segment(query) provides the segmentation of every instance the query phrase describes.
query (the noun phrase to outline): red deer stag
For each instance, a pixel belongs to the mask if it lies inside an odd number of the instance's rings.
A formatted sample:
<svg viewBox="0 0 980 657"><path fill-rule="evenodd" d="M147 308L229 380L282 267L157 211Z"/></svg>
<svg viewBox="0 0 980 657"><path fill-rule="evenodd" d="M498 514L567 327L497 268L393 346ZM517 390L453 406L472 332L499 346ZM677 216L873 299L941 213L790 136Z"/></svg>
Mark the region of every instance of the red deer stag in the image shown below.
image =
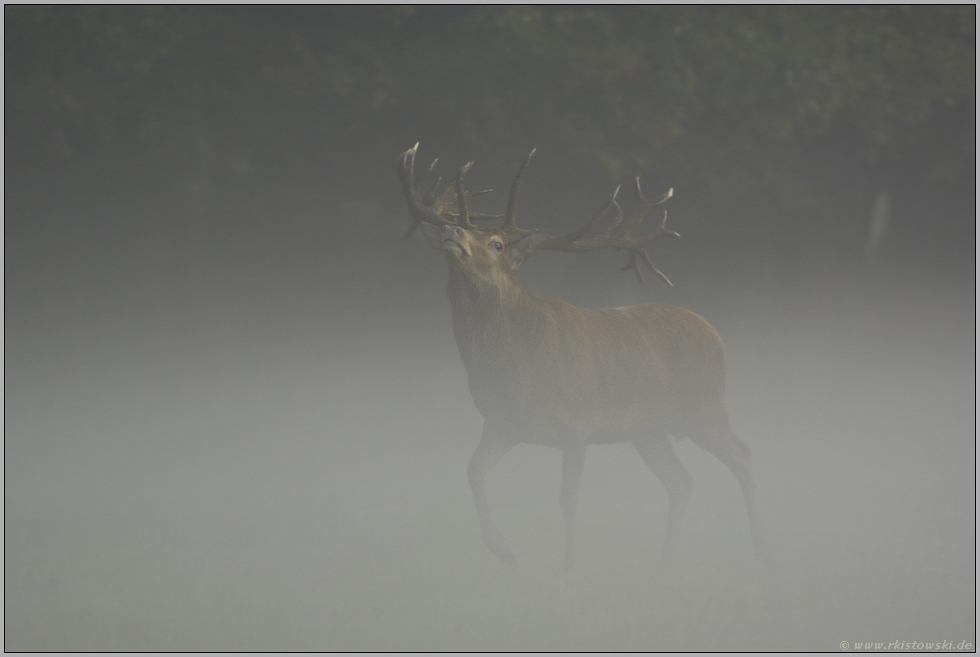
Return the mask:
<svg viewBox="0 0 980 657"><path fill-rule="evenodd" d="M680 523L692 491L692 479L675 454L668 433L679 439L686 436L721 460L734 472L744 495L755 550L768 561L769 551L756 507L749 449L732 431L724 400L724 346L717 332L698 314L678 307L656 303L593 310L574 306L556 298L532 296L518 283L514 272L533 250L581 252L611 247L628 251L628 265L642 281L640 262L670 286L670 281L654 267L645 250L654 239L679 236L665 227L666 215L648 234L633 234L645 215L672 196L672 189L655 201L644 199L637 178L633 205L625 215L613 194L599 213L577 230L560 237L516 227L515 216L517 194L530 154L513 181L504 222L499 229L479 229L472 222L501 216L470 213L463 178L472 163L462 167L453 184L436 196L438 183L422 196L413 172L418 144L401 155L398 172L413 220L406 239L419 227L432 245L443 252L449 267L448 295L451 302L454 334L468 377L471 395L485 422L481 439L467 469L483 538L492 553L510 567L517 562L492 522L485 491L485 473L514 445L521 442L551 446L563 450L560 506L564 517L566 570L574 561L573 533L577 493L587 444L630 441L667 490L669 510L663 561L667 561L676 547ZM596 236L587 237L608 214L613 216L608 226Z"/></svg>

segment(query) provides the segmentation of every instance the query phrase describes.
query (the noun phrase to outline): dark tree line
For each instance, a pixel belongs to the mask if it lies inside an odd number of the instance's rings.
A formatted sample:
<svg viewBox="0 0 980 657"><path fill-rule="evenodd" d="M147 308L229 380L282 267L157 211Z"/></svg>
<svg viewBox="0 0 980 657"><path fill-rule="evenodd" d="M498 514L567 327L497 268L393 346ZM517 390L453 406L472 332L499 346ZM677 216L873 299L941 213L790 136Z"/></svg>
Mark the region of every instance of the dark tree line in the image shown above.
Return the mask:
<svg viewBox="0 0 980 657"><path fill-rule="evenodd" d="M684 183L715 206L764 197L767 212L806 221L836 212L830 199L843 187L860 185L862 194L919 183L940 193L972 193L975 158L975 6L543 7L295 7L5 6L6 158L9 182L13 173L81 169L139 171L159 189L193 195L313 169L326 160L353 160L358 142L400 151L420 134L440 131L474 155L517 157L531 145L563 155L568 165L618 181L640 170Z"/></svg>

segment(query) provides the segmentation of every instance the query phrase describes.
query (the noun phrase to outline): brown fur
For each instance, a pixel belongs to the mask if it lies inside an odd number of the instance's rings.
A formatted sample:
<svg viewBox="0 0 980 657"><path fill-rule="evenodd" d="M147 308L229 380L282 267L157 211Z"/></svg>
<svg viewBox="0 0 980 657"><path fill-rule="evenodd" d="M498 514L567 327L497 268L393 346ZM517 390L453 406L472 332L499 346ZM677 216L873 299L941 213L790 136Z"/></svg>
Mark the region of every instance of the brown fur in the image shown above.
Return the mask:
<svg viewBox="0 0 980 657"><path fill-rule="evenodd" d="M662 303L593 310L581 308L558 299L531 295L516 280L514 272L534 247L534 233L509 244L504 232L422 223L426 238L444 253L450 270L448 293L452 306L454 331L475 404L486 421L483 437L470 465L470 476L484 538L491 550L507 564L515 560L491 522L484 492L484 474L512 445L521 442L553 446L565 451L561 500L566 523L566 567L571 567L575 498L586 444L630 440L667 488L671 508L664 556L674 549L680 520L692 486L689 475L674 455L667 433L679 438L687 436L719 457L736 473L745 495L756 548L766 557L768 551L755 510L748 447L731 432L724 400L725 354L718 333L697 313Z"/></svg>

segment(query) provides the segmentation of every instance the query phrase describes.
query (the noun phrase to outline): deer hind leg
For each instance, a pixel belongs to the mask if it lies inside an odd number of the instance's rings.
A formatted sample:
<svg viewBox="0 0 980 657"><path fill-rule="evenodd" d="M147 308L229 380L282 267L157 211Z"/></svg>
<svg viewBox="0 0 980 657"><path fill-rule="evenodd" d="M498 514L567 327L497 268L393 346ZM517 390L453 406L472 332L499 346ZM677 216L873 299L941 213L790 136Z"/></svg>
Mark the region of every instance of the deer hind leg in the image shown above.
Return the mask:
<svg viewBox="0 0 980 657"><path fill-rule="evenodd" d="M667 433L658 429L654 434L633 435L630 439L643 460L664 485L667 491L669 510L667 529L661 560L663 567L667 566L676 548L681 523L693 489L693 480L675 453Z"/></svg>
<svg viewBox="0 0 980 657"><path fill-rule="evenodd" d="M468 476L475 502L483 540L494 555L510 568L516 568L517 560L505 543L492 521L486 496L485 476L488 469L497 463L515 443L486 425L476 450L469 463Z"/></svg>
<svg viewBox="0 0 980 657"><path fill-rule="evenodd" d="M574 569L574 527L578 490L587 447L583 444L564 448L563 452L562 475L560 494L560 504L564 520L565 538L564 570L567 574Z"/></svg>
<svg viewBox="0 0 980 657"><path fill-rule="evenodd" d="M755 494L756 485L752 473L750 448L732 431L726 410L722 410L689 434L691 440L718 458L733 472L742 490L747 510L754 549L760 558L770 566L774 562L771 547L765 534L756 503Z"/></svg>

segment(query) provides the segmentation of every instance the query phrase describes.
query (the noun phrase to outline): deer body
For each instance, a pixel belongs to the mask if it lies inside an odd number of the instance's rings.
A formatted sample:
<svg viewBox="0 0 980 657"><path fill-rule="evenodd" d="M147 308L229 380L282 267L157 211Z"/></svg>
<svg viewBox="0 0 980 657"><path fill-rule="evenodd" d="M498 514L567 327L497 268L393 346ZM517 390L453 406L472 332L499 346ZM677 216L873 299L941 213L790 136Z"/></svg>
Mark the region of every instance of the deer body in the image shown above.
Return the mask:
<svg viewBox="0 0 980 657"><path fill-rule="evenodd" d="M724 349L715 330L696 313L662 303L594 310L577 307L555 298L531 296L514 282L516 289L509 300L506 295L491 306L476 310L449 285L456 338L467 373L474 402L484 418L507 430L517 441L561 447L570 443L602 443L627 441L628 432L652 423L671 428L674 435L687 435L681 428L690 426L724 396Z"/></svg>
<svg viewBox="0 0 980 657"><path fill-rule="evenodd" d="M513 214L522 168L512 190L507 219L500 230L483 230L473 225L467 209L461 174L456 178L455 203L448 192L425 204L414 189L414 149L403 155L401 175L410 208L429 243L443 252L449 268L448 294L452 307L454 334L467 373L471 395L486 424L468 471L484 540L493 553L510 566L517 562L491 520L485 492L485 473L514 445L522 442L556 447L564 451L560 500L566 532L565 566L570 569L574 560L573 537L577 491L587 444L630 441L668 490L669 513L664 560L674 551L681 518L691 493L692 479L675 455L668 435L690 438L726 463L738 478L747 505L754 544L762 557L770 554L756 510L748 447L731 431L724 400L724 346L716 331L696 313L666 304L645 304L618 308L584 309L555 298L531 295L519 283L513 273L534 249L581 250L611 245L630 250L630 266L639 274L637 258L665 280L641 250L645 243L629 233L640 220L636 212L599 238L582 239L610 206L619 211L614 194L606 208L583 229L559 238L515 228ZM639 215L650 207L638 190ZM676 235L661 225L651 236Z"/></svg>

